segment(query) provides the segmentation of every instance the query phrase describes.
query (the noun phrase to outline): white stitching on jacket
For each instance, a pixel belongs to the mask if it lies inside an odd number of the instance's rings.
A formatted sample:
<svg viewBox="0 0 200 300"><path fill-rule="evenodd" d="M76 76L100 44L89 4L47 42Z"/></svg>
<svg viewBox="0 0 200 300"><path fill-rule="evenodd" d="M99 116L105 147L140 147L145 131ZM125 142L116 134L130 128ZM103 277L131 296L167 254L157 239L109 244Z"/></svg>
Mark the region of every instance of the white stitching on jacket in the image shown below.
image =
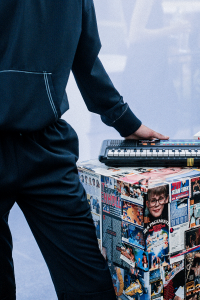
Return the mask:
<svg viewBox="0 0 200 300"><path fill-rule="evenodd" d="M53 111L56 118L58 118L58 114L53 100L52 97L49 85L47 74L48 73L44 72L44 79L47 93L49 100L50 103Z"/></svg>
<svg viewBox="0 0 200 300"><path fill-rule="evenodd" d="M120 116L115 120L111 123L113 124L123 116L128 109L128 104L127 107L123 113L120 115L122 116Z"/></svg>
<svg viewBox="0 0 200 300"><path fill-rule="evenodd" d="M29 71L15 70L4 70L0 71L0 73L11 72L18 72L25 73L34 74L38 74L43 75L45 73L42 72L33 72ZM53 73L50 73L44 72L47 74L53 75L51 74Z"/></svg>

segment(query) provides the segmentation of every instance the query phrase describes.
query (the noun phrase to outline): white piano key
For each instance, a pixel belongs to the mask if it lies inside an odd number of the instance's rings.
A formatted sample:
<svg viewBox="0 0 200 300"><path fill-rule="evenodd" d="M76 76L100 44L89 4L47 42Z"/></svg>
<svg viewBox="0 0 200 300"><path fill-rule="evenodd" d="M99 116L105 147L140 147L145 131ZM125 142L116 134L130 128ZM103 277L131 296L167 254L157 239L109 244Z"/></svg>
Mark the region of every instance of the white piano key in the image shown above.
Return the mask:
<svg viewBox="0 0 200 300"><path fill-rule="evenodd" d="M119 156L119 154L118 150L114 150L113 155L115 156Z"/></svg>
<svg viewBox="0 0 200 300"><path fill-rule="evenodd" d="M141 157L146 157L147 155L147 151L146 150L142 150L141 153Z"/></svg>
<svg viewBox="0 0 200 300"><path fill-rule="evenodd" d="M181 157L185 157L186 155L185 150L181 150L180 152L179 150L180 156Z"/></svg>
<svg viewBox="0 0 200 300"><path fill-rule="evenodd" d="M200 156L200 150L197 150L196 153L197 156Z"/></svg>
<svg viewBox="0 0 200 300"><path fill-rule="evenodd" d="M175 152L171 150L169 150L169 157L171 157L175 156Z"/></svg>
<svg viewBox="0 0 200 300"><path fill-rule="evenodd" d="M197 154L195 150L191 150L191 154L192 156L196 156Z"/></svg>
<svg viewBox="0 0 200 300"><path fill-rule="evenodd" d="M170 156L169 155L169 150L164 150L163 152L163 156L166 157Z"/></svg>
<svg viewBox="0 0 200 300"><path fill-rule="evenodd" d="M140 151L141 150L136 150L136 156L139 157L141 156Z"/></svg>
<svg viewBox="0 0 200 300"><path fill-rule="evenodd" d="M135 156L135 151L134 150L130 150L130 156Z"/></svg>
<svg viewBox="0 0 200 300"><path fill-rule="evenodd" d="M119 155L120 157L124 157L125 155L124 149L120 149L122 150L118 150Z"/></svg>
<svg viewBox="0 0 200 300"><path fill-rule="evenodd" d="M191 153L191 151L187 150L185 150L186 156L192 156Z"/></svg>
<svg viewBox="0 0 200 300"><path fill-rule="evenodd" d="M145 150L147 151L147 157L152 156L153 152L149 150Z"/></svg>
<svg viewBox="0 0 200 300"><path fill-rule="evenodd" d="M107 156L113 156L114 155L113 150L108 150L108 152Z"/></svg>
<svg viewBox="0 0 200 300"><path fill-rule="evenodd" d="M130 150L126 150L125 152L125 156L129 156L130 154Z"/></svg>
<svg viewBox="0 0 200 300"><path fill-rule="evenodd" d="M158 157L163 157L164 155L164 154L161 149L160 151L159 149L158 153Z"/></svg>
<svg viewBox="0 0 200 300"><path fill-rule="evenodd" d="M152 156L155 157L157 157L158 156L158 152L155 150L153 150Z"/></svg>
<svg viewBox="0 0 200 300"><path fill-rule="evenodd" d="M180 154L179 150L175 150L175 156L180 156Z"/></svg>

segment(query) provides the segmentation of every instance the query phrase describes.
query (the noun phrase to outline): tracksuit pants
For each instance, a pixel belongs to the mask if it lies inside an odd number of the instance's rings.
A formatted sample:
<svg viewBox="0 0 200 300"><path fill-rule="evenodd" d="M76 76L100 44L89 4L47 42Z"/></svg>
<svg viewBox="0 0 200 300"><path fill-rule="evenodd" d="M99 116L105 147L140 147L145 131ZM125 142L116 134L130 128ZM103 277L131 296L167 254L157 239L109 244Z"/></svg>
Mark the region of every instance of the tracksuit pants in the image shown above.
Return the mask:
<svg viewBox="0 0 200 300"><path fill-rule="evenodd" d="M22 211L27 221L48 266L56 291L59 300L112 300L116 299L108 266L99 250L89 205L87 201L86 194L79 180L76 164L78 156L78 141L76 132L62 119L40 131L29 133L0 133L0 254L0 300L12 300L16 299L13 261L12 256L12 239L8 224L8 215L15 201Z"/></svg>

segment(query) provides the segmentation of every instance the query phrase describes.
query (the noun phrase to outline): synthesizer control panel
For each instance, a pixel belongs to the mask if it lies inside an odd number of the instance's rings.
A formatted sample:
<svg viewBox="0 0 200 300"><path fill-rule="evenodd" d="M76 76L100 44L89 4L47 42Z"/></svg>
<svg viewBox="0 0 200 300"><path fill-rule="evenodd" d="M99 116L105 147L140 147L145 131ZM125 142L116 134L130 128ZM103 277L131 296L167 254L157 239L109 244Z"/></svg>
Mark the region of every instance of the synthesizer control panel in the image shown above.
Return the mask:
<svg viewBox="0 0 200 300"><path fill-rule="evenodd" d="M185 140L160 140L148 141L144 140L140 141L134 140L105 140L103 141L99 157L100 162L104 163L109 166L161 166L165 167L170 166L195 166L200 167L200 140L189 139Z"/></svg>

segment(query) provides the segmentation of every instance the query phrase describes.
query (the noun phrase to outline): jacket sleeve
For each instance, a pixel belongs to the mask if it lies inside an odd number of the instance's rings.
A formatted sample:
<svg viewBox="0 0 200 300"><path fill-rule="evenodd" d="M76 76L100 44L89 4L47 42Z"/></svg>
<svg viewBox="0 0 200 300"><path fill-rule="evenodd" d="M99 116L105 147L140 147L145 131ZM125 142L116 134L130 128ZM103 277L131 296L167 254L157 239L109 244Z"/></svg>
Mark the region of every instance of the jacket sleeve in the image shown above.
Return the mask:
<svg viewBox="0 0 200 300"><path fill-rule="evenodd" d="M84 100L89 111L100 114L102 120L106 125L114 127L119 132L121 136L125 137L136 131L141 126L141 122L133 113L130 109L127 103L124 103L123 99L113 85L101 62L98 57L101 46L97 26L95 11L93 2L90 0L91 6L83 8L82 23L82 30L75 56L72 68L73 73L78 86ZM86 1L88 4L88 0L84 0Z"/></svg>

